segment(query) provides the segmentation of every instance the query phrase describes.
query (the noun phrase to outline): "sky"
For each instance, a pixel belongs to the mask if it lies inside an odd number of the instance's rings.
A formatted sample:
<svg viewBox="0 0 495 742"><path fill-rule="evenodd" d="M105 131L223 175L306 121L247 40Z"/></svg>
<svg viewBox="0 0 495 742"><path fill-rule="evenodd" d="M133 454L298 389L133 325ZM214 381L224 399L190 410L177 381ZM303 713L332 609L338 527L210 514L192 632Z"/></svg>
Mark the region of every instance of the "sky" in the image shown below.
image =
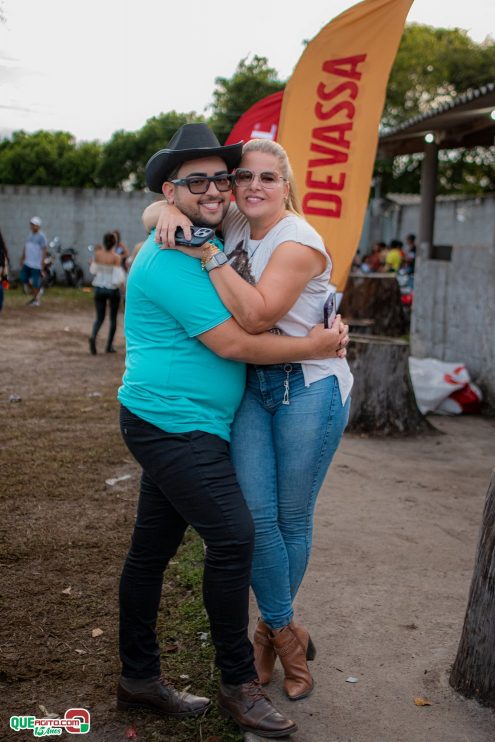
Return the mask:
<svg viewBox="0 0 495 742"><path fill-rule="evenodd" d="M117 129L132 131L141 128L148 118L168 111L209 113L216 77L231 77L241 59L256 54L266 57L281 79L288 79L303 51L303 41L312 39L331 19L354 4L353 0L255 0L239 2L235 0L86 0L0 0L0 5L5 21L0 24L0 137L19 129L31 132L41 129L70 131L77 139L107 141ZM466 30L475 41L482 42L488 34L495 38L495 0L415 0L408 16L408 21L450 28L458 27Z"/></svg>

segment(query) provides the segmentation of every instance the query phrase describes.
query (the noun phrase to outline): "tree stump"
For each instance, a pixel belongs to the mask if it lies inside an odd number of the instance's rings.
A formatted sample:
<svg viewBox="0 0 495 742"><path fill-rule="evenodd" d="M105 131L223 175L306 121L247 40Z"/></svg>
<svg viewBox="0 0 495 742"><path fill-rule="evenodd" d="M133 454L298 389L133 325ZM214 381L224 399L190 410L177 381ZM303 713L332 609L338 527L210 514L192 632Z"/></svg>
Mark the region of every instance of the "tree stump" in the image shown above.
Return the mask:
<svg viewBox="0 0 495 742"><path fill-rule="evenodd" d="M356 334L351 336L347 357L354 376L354 383L349 422L347 428L349 432L365 433L378 436L397 435L415 435L437 431L427 420L418 409L408 370L409 342L395 338Z"/></svg>
<svg viewBox="0 0 495 742"><path fill-rule="evenodd" d="M386 273L379 273L375 274L350 274L340 306L338 310L351 326L354 320L373 320L373 333L380 336L400 337L408 332L408 322L404 312L399 285L394 274Z"/></svg>
<svg viewBox="0 0 495 742"><path fill-rule="evenodd" d="M348 321L350 333L355 333L359 335L374 335L374 320L368 319L355 319L353 318Z"/></svg>
<svg viewBox="0 0 495 742"><path fill-rule="evenodd" d="M466 697L474 697L485 705L495 707L495 470L493 470L486 498L482 519L482 523L465 619L457 654L450 677L450 685Z"/></svg>

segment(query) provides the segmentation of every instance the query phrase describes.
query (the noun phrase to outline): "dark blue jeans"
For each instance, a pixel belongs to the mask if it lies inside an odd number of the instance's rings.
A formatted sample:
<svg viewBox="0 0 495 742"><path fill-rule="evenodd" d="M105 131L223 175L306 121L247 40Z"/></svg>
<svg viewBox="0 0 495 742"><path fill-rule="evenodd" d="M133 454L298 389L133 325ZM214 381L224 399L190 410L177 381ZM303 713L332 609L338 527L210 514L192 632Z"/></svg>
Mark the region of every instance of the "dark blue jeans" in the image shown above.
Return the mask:
<svg viewBox="0 0 495 742"><path fill-rule="evenodd" d="M225 683L240 684L256 677L252 646L248 638L248 606L250 575L254 538L253 522L240 489L230 460L228 443L217 436L200 431L184 433L168 433L146 422L121 406L121 430L125 443L143 469L137 515L130 549L123 570L120 586L120 652L123 676L131 678L147 678L160 674L160 656L156 633L156 622L165 568L178 549L186 529L190 525L199 533L206 546L203 586L204 603L209 617L212 640L216 650L216 662Z"/></svg>

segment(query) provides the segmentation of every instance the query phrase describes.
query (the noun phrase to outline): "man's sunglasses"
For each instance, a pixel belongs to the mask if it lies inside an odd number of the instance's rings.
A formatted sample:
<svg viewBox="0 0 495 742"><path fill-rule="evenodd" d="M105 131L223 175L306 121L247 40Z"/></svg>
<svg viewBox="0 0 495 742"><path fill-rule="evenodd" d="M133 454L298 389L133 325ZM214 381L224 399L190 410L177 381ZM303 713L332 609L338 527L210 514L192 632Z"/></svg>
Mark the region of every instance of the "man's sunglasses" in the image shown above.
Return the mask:
<svg viewBox="0 0 495 742"><path fill-rule="evenodd" d="M266 189L272 189L276 187L280 181L283 181L287 180L276 172L264 171L260 173L255 173L247 168L238 168L234 174L234 182L237 187L246 187L252 184L256 176L257 176L261 186Z"/></svg>
<svg viewBox="0 0 495 742"><path fill-rule="evenodd" d="M223 192L231 191L232 187L233 176L228 174L220 174L222 175L206 176L193 176L180 179L169 180L173 185L180 186L186 186L192 194L198 195L206 193L210 187L210 183L214 183L218 191Z"/></svg>

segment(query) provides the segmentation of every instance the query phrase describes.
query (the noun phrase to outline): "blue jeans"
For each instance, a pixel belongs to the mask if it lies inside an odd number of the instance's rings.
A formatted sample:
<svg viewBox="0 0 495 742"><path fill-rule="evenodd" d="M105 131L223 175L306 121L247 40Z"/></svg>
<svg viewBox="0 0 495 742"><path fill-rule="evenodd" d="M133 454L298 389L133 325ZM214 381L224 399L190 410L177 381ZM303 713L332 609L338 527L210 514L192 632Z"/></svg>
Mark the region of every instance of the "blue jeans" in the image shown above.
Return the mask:
<svg viewBox="0 0 495 742"><path fill-rule="evenodd" d="M255 546L251 581L262 619L272 628L279 628L289 623L293 616L293 602L306 571L311 549L314 509L318 493L347 423L349 413L350 397L343 406L336 376L330 376L305 387L301 364L278 365L249 367L246 391L234 421L231 442L231 454L239 483L255 523Z"/></svg>

